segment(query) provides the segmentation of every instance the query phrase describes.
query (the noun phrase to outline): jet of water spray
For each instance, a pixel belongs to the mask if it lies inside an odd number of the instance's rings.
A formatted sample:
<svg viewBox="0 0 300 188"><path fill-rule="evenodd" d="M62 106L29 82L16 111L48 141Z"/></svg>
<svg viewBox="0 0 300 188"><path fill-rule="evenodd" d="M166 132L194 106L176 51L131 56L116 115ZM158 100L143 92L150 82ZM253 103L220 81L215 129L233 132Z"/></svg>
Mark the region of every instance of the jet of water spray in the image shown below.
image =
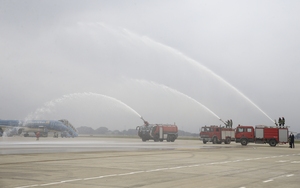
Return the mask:
<svg viewBox="0 0 300 188"><path fill-rule="evenodd" d="M140 80L136 79L133 81L135 81L142 84L151 84L155 86L158 86L173 93L178 94L187 98L198 104L213 115L217 118L223 122L219 116L214 113L214 112L204 105L193 98L172 88L169 87L162 84L159 84L152 81Z"/></svg>
<svg viewBox="0 0 300 188"><path fill-rule="evenodd" d="M244 94L228 82L223 78L212 71L195 60L189 57L178 50L166 45L156 41L150 38L145 36L141 37L134 33L126 29L123 29L124 32L128 34L128 36L133 38L137 38L141 40L146 44L149 45L154 45L163 48L163 49L168 51L173 54L175 54L186 60L187 62L196 67L202 70L204 70L215 77L219 80L224 83L240 95L261 112L269 119L274 123L273 119L271 118L257 105Z"/></svg>
<svg viewBox="0 0 300 188"><path fill-rule="evenodd" d="M29 115L24 119L26 120L35 119L39 119L39 114L42 113L50 113L52 112L51 109L53 107L57 104L69 99L73 99L81 97L92 96L96 96L106 98L113 101L118 103L124 106L135 114L141 118L141 115L138 113L132 108L123 102L115 98L106 95L95 93L89 92L86 92L82 93L74 93L67 95L63 95L63 97L46 102L42 108L38 108L35 112Z"/></svg>

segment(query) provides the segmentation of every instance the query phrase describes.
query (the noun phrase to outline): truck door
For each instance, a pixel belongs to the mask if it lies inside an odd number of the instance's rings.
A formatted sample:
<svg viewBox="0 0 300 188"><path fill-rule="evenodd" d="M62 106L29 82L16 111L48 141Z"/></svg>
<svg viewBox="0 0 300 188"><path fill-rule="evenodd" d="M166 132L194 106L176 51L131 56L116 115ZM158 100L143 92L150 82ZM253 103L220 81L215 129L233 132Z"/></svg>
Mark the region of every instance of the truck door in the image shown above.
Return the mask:
<svg viewBox="0 0 300 188"><path fill-rule="evenodd" d="M238 127L237 126L236 133L235 137L239 139L243 137L244 137L244 128L242 127Z"/></svg>
<svg viewBox="0 0 300 188"><path fill-rule="evenodd" d="M254 129L249 127L249 128L246 129L248 137L248 139L254 139Z"/></svg>

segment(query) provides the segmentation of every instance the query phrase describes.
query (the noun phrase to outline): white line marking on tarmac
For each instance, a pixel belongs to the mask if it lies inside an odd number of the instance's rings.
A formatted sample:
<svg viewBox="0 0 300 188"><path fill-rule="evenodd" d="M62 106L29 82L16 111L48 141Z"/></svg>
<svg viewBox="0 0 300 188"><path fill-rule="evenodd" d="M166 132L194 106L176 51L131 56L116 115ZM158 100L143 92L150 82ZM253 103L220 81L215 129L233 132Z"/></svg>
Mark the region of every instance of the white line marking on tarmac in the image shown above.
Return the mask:
<svg viewBox="0 0 300 188"><path fill-rule="evenodd" d="M293 161L290 163L300 163L300 161Z"/></svg>
<svg viewBox="0 0 300 188"><path fill-rule="evenodd" d="M49 183L43 184L37 184L24 186L14 187L17 188L28 188L32 187L45 186L61 184L70 182L79 181L83 181L97 179L112 177L119 176L126 176L140 173L151 172L161 171L168 170L172 170L184 168L188 168L202 166L209 165L222 164L238 162L243 162L251 160L255 160L271 158L281 157L284 155L279 155L281 156L275 156L267 157L243 159L230 161L217 162L209 163L196 164L192 165L184 166L179 166L175 167L167 168L154 169L145 171L135 171L126 173L118 174L105 175L103 176L92 177L80 179L63 180L63 181ZM276 177L268 180L262 181L265 183L273 181L275 179L283 177L290 177L295 175L293 174L288 174L290 175L285 175ZM290 163L300 163L300 161L293 161ZM289 160L282 160L280 161L276 161L279 162L285 162ZM242 188L246 188L244 187L239 187Z"/></svg>
<svg viewBox="0 0 300 188"><path fill-rule="evenodd" d="M185 168L183 167L185 166L177 166L179 167L175 167L169 168L170 170L175 169Z"/></svg>
<svg viewBox="0 0 300 188"><path fill-rule="evenodd" d="M36 184L34 185L30 185L26 186L16 187L14 188L23 188L36 187L40 185Z"/></svg>
<svg viewBox="0 0 300 188"><path fill-rule="evenodd" d="M42 184L39 186L45 186L52 185L61 184L63 182L51 182L53 183Z"/></svg>
<svg viewBox="0 0 300 188"><path fill-rule="evenodd" d="M278 176L268 180L262 181L265 183L267 183L273 181L273 180L285 177L291 177L295 175L293 174L287 174L289 175L284 175Z"/></svg>
<svg viewBox="0 0 300 188"><path fill-rule="evenodd" d="M170 169L168 168L164 168L160 169L156 169L145 171L148 172L153 172L165 170Z"/></svg>
<svg viewBox="0 0 300 188"><path fill-rule="evenodd" d="M276 161L276 162L285 163L283 162L288 162L290 160L281 160L280 161Z"/></svg>
<svg viewBox="0 0 300 188"><path fill-rule="evenodd" d="M267 183L273 181L273 179L269 179L271 180L262 181L265 183Z"/></svg>
<svg viewBox="0 0 300 188"><path fill-rule="evenodd" d="M152 172L159 171L158 169L153 169L155 170L150 170L146 171L148 174L148 172Z"/></svg>
<svg viewBox="0 0 300 188"><path fill-rule="evenodd" d="M88 180L99 179L108 177L112 177L120 175L120 174L113 174L111 175L99 176L95 177L85 178L82 180ZM123 174L121 174L121 175L122 175Z"/></svg>
<svg viewBox="0 0 300 188"><path fill-rule="evenodd" d="M137 172L132 172L128 173L129 175L141 173L146 172L144 171L135 171Z"/></svg>
<svg viewBox="0 0 300 188"><path fill-rule="evenodd" d="M102 177L104 178L109 177L113 177L119 175L117 174L114 174L110 175L106 175Z"/></svg>
<svg viewBox="0 0 300 188"><path fill-rule="evenodd" d="M118 174L118 176L123 176L130 175L130 173L126 173L122 174Z"/></svg>
<svg viewBox="0 0 300 188"><path fill-rule="evenodd" d="M83 180L81 179L73 179L71 180L66 180L60 182L65 183L71 182Z"/></svg>
<svg viewBox="0 0 300 188"><path fill-rule="evenodd" d="M201 165L196 164L198 165L191 165L187 167L197 167Z"/></svg>
<svg viewBox="0 0 300 188"><path fill-rule="evenodd" d="M103 178L103 176L97 176L99 177L95 177L85 178L83 180L87 181L85 180L90 180Z"/></svg>

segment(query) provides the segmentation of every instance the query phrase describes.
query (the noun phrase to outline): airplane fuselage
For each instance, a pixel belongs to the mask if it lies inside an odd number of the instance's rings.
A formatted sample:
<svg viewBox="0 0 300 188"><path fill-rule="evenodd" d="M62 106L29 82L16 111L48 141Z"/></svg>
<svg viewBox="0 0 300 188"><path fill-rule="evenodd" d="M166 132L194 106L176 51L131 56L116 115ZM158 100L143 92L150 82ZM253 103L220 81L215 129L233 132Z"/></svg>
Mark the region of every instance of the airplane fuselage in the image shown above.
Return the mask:
<svg viewBox="0 0 300 188"><path fill-rule="evenodd" d="M2 130L9 130L9 135L19 135L25 132L25 136L28 135L28 132L41 132L45 135L49 134L48 133L48 132L52 132L59 133L57 132L63 133L67 133L72 137L77 137L78 133L76 129L66 120L29 120L25 121L13 120L0 120L0 127Z"/></svg>

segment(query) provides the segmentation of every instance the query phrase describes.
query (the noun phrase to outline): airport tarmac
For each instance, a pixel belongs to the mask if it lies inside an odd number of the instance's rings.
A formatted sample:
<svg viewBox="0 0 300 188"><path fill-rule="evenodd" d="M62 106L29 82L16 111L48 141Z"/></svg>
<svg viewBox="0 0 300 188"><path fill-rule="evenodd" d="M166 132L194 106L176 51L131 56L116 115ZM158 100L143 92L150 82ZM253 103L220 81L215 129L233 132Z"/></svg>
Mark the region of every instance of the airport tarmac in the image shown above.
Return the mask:
<svg viewBox="0 0 300 188"><path fill-rule="evenodd" d="M63 138L42 138L38 141L33 138L13 137L0 139L0 188L18 188L41 187L52 188L56 187L69 188L97 188L102 187L106 188L154 187L158 188L163 187L209 187L213 188L224 187L236 188L265 187L287 187L295 188L300 186L300 149L296 146L293 150L286 145L271 147L266 144L250 144L244 147L237 143L225 144L204 144L198 140L177 140L173 142L143 142L137 138L109 138L93 137Z"/></svg>

